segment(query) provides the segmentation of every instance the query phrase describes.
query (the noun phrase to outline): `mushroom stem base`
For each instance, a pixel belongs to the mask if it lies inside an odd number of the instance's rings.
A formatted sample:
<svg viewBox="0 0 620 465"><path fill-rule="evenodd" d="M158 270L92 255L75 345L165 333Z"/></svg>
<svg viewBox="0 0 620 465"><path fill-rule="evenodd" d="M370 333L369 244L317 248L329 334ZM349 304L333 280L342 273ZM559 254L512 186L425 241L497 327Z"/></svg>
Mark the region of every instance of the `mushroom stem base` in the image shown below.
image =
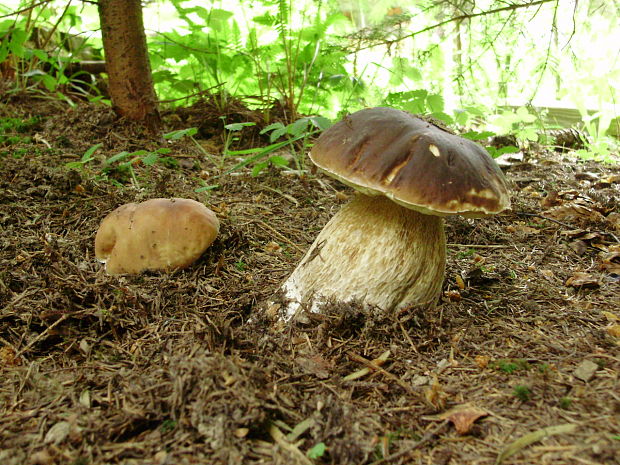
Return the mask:
<svg viewBox="0 0 620 465"><path fill-rule="evenodd" d="M317 313L329 302L356 302L390 311L412 306L434 306L441 290L445 266L445 240L442 217L428 215L400 206L383 196L377 197L358 194L355 199L345 206L327 223L295 270L281 287L289 303L285 317L290 318L301 306Z"/></svg>

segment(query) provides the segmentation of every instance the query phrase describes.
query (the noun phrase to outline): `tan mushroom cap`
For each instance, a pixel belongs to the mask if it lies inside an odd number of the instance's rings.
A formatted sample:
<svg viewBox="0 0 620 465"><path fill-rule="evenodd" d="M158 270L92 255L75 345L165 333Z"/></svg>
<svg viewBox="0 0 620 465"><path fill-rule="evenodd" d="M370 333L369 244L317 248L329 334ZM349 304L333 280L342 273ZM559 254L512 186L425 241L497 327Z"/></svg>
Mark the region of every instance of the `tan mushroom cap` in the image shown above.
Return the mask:
<svg viewBox="0 0 620 465"><path fill-rule="evenodd" d="M147 270L169 270L187 267L201 256L214 240L219 232L219 221L213 212L201 203L190 199L166 199L158 198L139 203L130 203L117 208L102 221L95 240L95 254L97 259L106 263L106 272L110 274L132 274Z"/></svg>
<svg viewBox="0 0 620 465"><path fill-rule="evenodd" d="M310 154L311 160L330 175L368 195L384 195L403 206L429 214L440 216L458 214L469 217L480 217L498 213L510 207L510 201L507 186L502 172L495 162L481 146L472 141L450 133L433 124L404 111L383 107L362 110L347 116L324 132L317 140Z"/></svg>

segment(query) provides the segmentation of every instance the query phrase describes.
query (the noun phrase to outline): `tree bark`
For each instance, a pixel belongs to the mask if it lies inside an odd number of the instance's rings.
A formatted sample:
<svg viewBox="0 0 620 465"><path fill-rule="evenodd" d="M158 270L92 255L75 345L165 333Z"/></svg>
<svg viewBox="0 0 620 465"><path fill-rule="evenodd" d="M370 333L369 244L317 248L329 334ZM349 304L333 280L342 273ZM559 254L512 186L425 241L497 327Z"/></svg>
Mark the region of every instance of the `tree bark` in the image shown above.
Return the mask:
<svg viewBox="0 0 620 465"><path fill-rule="evenodd" d="M99 0L98 5L106 64L109 81L109 90L114 109L119 115L135 121L142 122L151 132L159 132L161 124L148 56L143 21L142 10L140 0Z"/></svg>

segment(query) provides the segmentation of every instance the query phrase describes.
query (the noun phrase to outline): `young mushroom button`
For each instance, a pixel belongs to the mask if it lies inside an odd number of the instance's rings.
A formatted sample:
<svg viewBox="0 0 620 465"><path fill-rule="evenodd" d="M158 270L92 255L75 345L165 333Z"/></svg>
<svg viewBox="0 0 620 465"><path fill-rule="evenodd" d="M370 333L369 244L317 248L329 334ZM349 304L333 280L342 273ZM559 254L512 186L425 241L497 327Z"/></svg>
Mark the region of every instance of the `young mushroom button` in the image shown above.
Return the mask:
<svg viewBox="0 0 620 465"><path fill-rule="evenodd" d="M510 207L507 185L499 167L481 146L406 112L390 108L379 107L362 110L348 116L327 130L319 137L310 154L311 160L327 174L354 188L359 193L327 223L295 270L281 287L288 302L287 317L291 316L302 306L318 312L328 302L356 302L389 310L397 310L410 306L434 306L442 287L445 264L445 240L442 217L455 214L476 218L498 213Z"/></svg>
<svg viewBox="0 0 620 465"><path fill-rule="evenodd" d="M113 275L122 274L135 274L147 270L162 270L166 271L186 267L198 259L214 240L219 232L219 221L213 212L201 203L193 200L180 198L168 199L158 198L139 203L129 203L118 208L112 212L102 221L95 239L95 254L97 259L106 264L106 272Z"/></svg>

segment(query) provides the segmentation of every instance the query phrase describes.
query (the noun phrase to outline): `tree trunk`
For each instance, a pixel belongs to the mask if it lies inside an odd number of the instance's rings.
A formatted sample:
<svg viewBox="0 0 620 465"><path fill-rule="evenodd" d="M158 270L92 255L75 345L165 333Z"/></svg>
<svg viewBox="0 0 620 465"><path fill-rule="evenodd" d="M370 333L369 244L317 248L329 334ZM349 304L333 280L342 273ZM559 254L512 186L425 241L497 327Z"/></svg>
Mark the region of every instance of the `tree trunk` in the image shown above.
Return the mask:
<svg viewBox="0 0 620 465"><path fill-rule="evenodd" d="M161 127L161 121L149 63L143 21L142 10L140 0L99 0L98 5L106 63L106 67L109 79L109 91L115 111L121 116L144 123L147 128L153 132L158 132Z"/></svg>

